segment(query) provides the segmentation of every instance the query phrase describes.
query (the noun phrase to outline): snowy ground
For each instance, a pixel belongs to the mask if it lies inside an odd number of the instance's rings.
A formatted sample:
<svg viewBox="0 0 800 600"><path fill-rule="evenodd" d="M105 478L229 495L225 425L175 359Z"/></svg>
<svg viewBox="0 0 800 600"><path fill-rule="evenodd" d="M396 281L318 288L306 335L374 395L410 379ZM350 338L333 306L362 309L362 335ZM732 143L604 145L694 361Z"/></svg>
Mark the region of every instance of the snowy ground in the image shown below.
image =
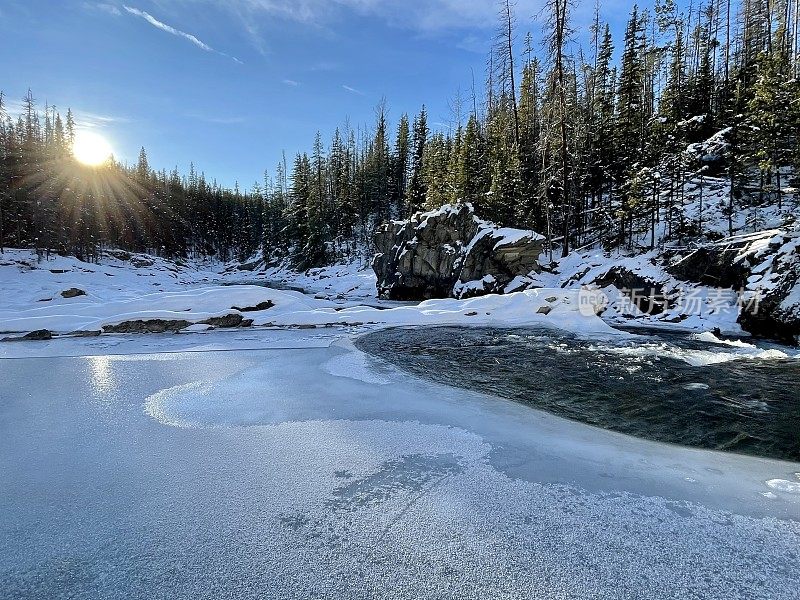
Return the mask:
<svg viewBox="0 0 800 600"><path fill-rule="evenodd" d="M299 273L286 268L276 267L268 268L258 273L259 277L291 287L298 288L318 297L333 300L373 300L376 295L376 277L369 261L355 260L346 264L339 264L327 267L315 268L305 272Z"/></svg>
<svg viewBox="0 0 800 600"><path fill-rule="evenodd" d="M220 276L201 269L181 268L154 258L150 264L120 266L113 262L91 265L69 258L58 258L38 264L30 253L14 251L5 254L0 269L0 332L21 333L45 329L60 334L100 331L107 326L138 320L185 321L193 331L204 328L202 321L239 313L257 327L317 327L339 325L421 325L442 324L493 325L548 325L580 332L619 334L594 315L581 313L578 290L531 290L505 296L489 296L467 300L433 300L414 305L363 303L357 298L345 303L313 297L294 290L277 290L257 285L247 285L248 280L241 272ZM369 280L359 271L337 280L340 288L350 287L354 279ZM63 297L63 292L75 288L86 294L70 298ZM257 309L269 302L270 308Z"/></svg>

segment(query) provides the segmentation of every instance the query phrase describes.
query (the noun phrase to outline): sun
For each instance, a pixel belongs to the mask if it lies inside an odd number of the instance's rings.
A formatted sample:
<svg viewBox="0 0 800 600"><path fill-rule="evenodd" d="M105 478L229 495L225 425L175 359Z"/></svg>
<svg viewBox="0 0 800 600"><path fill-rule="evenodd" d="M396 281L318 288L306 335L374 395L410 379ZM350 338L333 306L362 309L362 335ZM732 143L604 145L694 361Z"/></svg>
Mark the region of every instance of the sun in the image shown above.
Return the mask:
<svg viewBox="0 0 800 600"><path fill-rule="evenodd" d="M98 134L86 131L80 131L76 135L73 147L73 156L80 162L86 165L95 167L106 163L111 157L113 153L112 147L106 139Z"/></svg>

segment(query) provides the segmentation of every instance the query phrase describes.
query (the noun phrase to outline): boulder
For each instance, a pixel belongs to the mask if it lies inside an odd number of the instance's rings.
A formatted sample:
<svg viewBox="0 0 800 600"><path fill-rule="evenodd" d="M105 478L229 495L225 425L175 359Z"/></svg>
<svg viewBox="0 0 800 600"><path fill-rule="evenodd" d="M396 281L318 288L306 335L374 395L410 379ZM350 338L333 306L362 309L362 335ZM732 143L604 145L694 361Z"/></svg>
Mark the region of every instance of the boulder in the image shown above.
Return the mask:
<svg viewBox="0 0 800 600"><path fill-rule="evenodd" d="M256 312L270 309L275 305L271 300L267 300L259 303L254 306L242 307L237 307L235 306L231 308L240 312Z"/></svg>
<svg viewBox="0 0 800 600"><path fill-rule="evenodd" d="M101 335L103 331L97 330L78 330L69 333L67 335L80 338L97 337Z"/></svg>
<svg viewBox="0 0 800 600"><path fill-rule="evenodd" d="M754 265L741 298L742 309L739 318L739 322L743 329L758 337L764 337L795 345L800 341L800 230L791 234L782 234L773 238L772 245L764 251L755 253L752 258Z"/></svg>
<svg viewBox="0 0 800 600"><path fill-rule="evenodd" d="M213 317L201 322L202 324L206 324L216 328L233 328L241 326L244 320L241 314L235 313L231 313L220 317Z"/></svg>
<svg viewBox="0 0 800 600"><path fill-rule="evenodd" d="M538 259L543 249L544 238L535 232L501 228L478 218L470 204L446 205L435 211L417 214L407 221L392 221L379 226L374 237L377 253L373 261L379 297L395 300L419 300L454 296L461 298L505 291L506 286L518 277L523 277L540 270Z"/></svg>
<svg viewBox="0 0 800 600"><path fill-rule="evenodd" d="M745 259L738 260L740 249L714 245L699 248L666 268L667 272L679 279L703 284L709 286L739 289L744 287L750 274L751 264Z"/></svg>
<svg viewBox="0 0 800 600"><path fill-rule="evenodd" d="M49 340L53 338L52 332L46 329L40 329L42 330L37 330L24 335L21 339L25 340L34 341L44 341Z"/></svg>
<svg viewBox="0 0 800 600"><path fill-rule="evenodd" d="M7 337L0 339L0 341L5 342L30 341L45 341L53 339L53 333L45 328L40 330L32 331L22 336L16 337Z"/></svg>
<svg viewBox="0 0 800 600"><path fill-rule="evenodd" d="M61 297L68 299L86 295L85 291L78 288L71 288L61 292Z"/></svg>
<svg viewBox="0 0 800 600"><path fill-rule="evenodd" d="M154 261L150 257L142 256L132 256L129 261L134 267L139 268L146 268L154 266Z"/></svg>
<svg viewBox="0 0 800 600"><path fill-rule="evenodd" d="M600 287L614 286L628 297L633 304L643 313L651 315L662 314L667 306L667 302L663 288L660 283L648 277L624 267L617 266L612 268L602 276L596 279L593 283Z"/></svg>

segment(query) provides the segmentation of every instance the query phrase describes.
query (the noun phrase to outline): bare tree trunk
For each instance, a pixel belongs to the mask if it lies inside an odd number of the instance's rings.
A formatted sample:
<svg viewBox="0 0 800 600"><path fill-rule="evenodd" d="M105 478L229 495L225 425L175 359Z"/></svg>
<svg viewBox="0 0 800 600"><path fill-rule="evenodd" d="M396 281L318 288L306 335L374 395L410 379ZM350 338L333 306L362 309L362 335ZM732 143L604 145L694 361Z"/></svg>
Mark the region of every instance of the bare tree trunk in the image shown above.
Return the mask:
<svg viewBox="0 0 800 600"><path fill-rule="evenodd" d="M699 234L702 235L703 225L703 205L704 195L703 197L704 189L704 169L702 166L700 171L699 204L699 225L698 223Z"/></svg>
<svg viewBox="0 0 800 600"><path fill-rule="evenodd" d="M730 53L731 41L730 37L731 29L731 0L727 0L726 17L726 33L725 56L725 76L724 80L725 84L726 94L728 93L730 60Z"/></svg>
<svg viewBox="0 0 800 600"><path fill-rule="evenodd" d="M795 77L800 77L800 57L797 56L799 48L798 45L798 27L797 25L800 20L800 0L795 0L794 5L794 31L792 35L792 58L794 59Z"/></svg>
<svg viewBox="0 0 800 600"><path fill-rule="evenodd" d="M654 177L653 186L653 194L651 212L651 236L650 247L652 251L655 247L655 231L657 222L658 206L658 181Z"/></svg>
<svg viewBox="0 0 800 600"><path fill-rule="evenodd" d="M567 0L553 0L554 16L555 20L554 24L553 45L555 56L556 79L558 88L559 110L559 128L561 141L560 158L562 174L561 192L564 218L563 229L563 235L562 256L566 257L570 250L570 228L572 217L571 202L569 184L570 178L569 165L568 135L566 117L566 87L564 61L564 49L566 29L566 20Z"/></svg>
<svg viewBox="0 0 800 600"><path fill-rule="evenodd" d="M517 107L513 48L513 29L514 19L511 4L511 0L502 0L501 13L503 24L503 41L508 67L508 73L510 85L514 123L514 140L518 147L520 137L519 128L518 105Z"/></svg>

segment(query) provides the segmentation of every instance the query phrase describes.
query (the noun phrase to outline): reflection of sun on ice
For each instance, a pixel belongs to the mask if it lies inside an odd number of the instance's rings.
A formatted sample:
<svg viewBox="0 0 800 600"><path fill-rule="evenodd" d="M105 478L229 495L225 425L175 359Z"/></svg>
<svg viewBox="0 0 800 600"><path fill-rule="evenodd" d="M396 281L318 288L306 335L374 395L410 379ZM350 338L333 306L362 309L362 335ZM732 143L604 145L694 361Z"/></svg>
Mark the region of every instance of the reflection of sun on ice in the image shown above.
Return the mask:
<svg viewBox="0 0 800 600"><path fill-rule="evenodd" d="M85 131L81 131L76 134L73 150L73 154L76 160L88 166L99 166L107 162L112 157L112 148L106 139L96 133Z"/></svg>
<svg viewBox="0 0 800 600"><path fill-rule="evenodd" d="M100 393L106 393L112 391L116 386L113 368L109 359L107 356L96 356L92 357L88 357L91 373L92 384L95 390Z"/></svg>

